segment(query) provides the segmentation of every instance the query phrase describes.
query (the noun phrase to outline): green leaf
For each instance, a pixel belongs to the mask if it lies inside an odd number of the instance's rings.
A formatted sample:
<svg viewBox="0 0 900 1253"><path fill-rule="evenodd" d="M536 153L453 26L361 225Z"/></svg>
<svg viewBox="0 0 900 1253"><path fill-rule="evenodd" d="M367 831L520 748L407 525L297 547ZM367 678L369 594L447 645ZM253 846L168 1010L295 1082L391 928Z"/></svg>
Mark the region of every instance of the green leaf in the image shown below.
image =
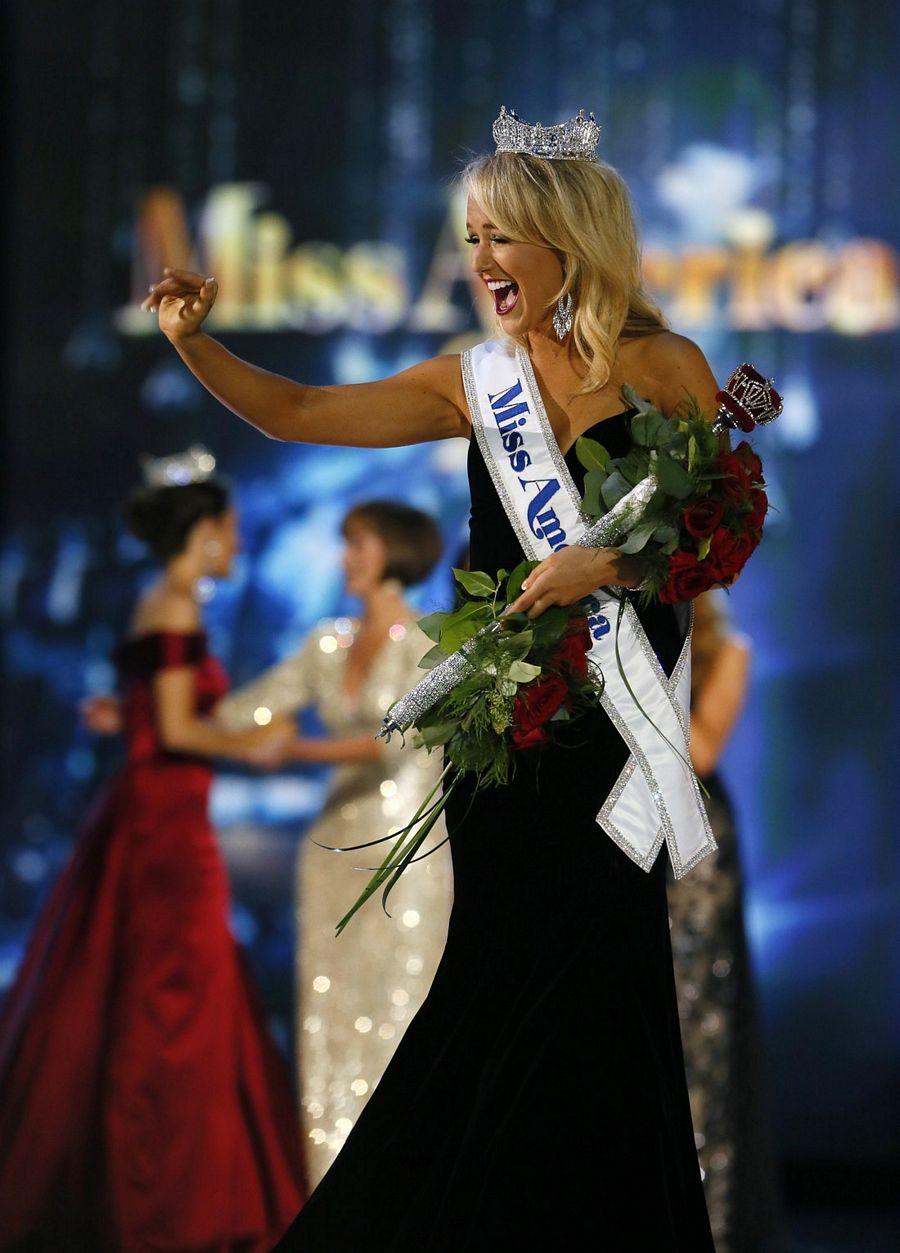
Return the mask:
<svg viewBox="0 0 900 1253"><path fill-rule="evenodd" d="M529 629L516 632L503 639L504 654L514 660L524 658L532 646L534 635L533 631ZM528 621L527 616L522 614L524 620Z"/></svg>
<svg viewBox="0 0 900 1253"><path fill-rule="evenodd" d="M491 620L489 607L486 603L477 601L467 603L448 618L440 635L440 647L448 654L456 651L484 625Z"/></svg>
<svg viewBox="0 0 900 1253"><path fill-rule="evenodd" d="M617 464L618 472L634 487L647 476L650 466L650 460L647 453L637 448L633 448L626 457L620 458Z"/></svg>
<svg viewBox="0 0 900 1253"><path fill-rule="evenodd" d="M617 546L622 553L630 555L638 553L644 548L656 529L656 523L652 521L639 524L630 532L625 541Z"/></svg>
<svg viewBox="0 0 900 1253"><path fill-rule="evenodd" d="M582 501L582 509L592 518L600 517L605 511L601 499L601 490L608 477L608 472L604 469L596 468L587 471L584 482L584 495Z"/></svg>
<svg viewBox="0 0 900 1253"><path fill-rule="evenodd" d="M540 616L533 620L534 643L536 647L551 643L562 637L568 625L571 612L570 607L554 606L549 606Z"/></svg>
<svg viewBox="0 0 900 1253"><path fill-rule="evenodd" d="M575 446L576 456L583 467L587 470L597 470L608 471L610 462L610 456L604 446L597 441L581 435L576 441Z"/></svg>
<svg viewBox="0 0 900 1253"><path fill-rule="evenodd" d="M551 722L558 722L570 720L571 716L568 710L564 706L560 706L550 719Z"/></svg>
<svg viewBox="0 0 900 1253"><path fill-rule="evenodd" d="M520 596L522 582L539 563L535 561L526 559L519 563L509 575L506 592L508 603L512 603Z"/></svg>
<svg viewBox="0 0 900 1253"><path fill-rule="evenodd" d="M678 533L676 528L668 524L664 524L657 527L651 536L655 543L665 544L678 539Z"/></svg>
<svg viewBox="0 0 900 1253"><path fill-rule="evenodd" d="M483 572L477 571L468 571L455 568L451 571L455 579L470 595L483 598L493 597L496 591L496 583L490 576Z"/></svg>
<svg viewBox="0 0 900 1253"><path fill-rule="evenodd" d="M633 441L637 444L648 448L657 446L663 433L667 430L668 424L665 418L655 410L650 409L637 415L631 422L631 434Z"/></svg>
<svg viewBox="0 0 900 1253"><path fill-rule="evenodd" d="M601 494L607 509L612 509L616 503L630 491L632 486L617 470L612 473L604 482L601 489Z"/></svg>
<svg viewBox="0 0 900 1253"><path fill-rule="evenodd" d="M519 660L514 660L510 666L508 673L508 678L516 683L526 683L537 677L541 672L541 667L536 665Z"/></svg>
<svg viewBox="0 0 900 1253"><path fill-rule="evenodd" d="M694 484L692 478L682 466L673 458L666 453L661 451L657 457L656 466L656 474L660 487L670 495L680 500L689 496L694 490Z"/></svg>
<svg viewBox="0 0 900 1253"><path fill-rule="evenodd" d="M711 537L706 537L698 542L698 556L699 560L703 560L708 556L711 546Z"/></svg>
<svg viewBox="0 0 900 1253"><path fill-rule="evenodd" d="M431 748L448 742L458 728L458 724L453 722L427 727L418 732L413 741L414 747L422 747Z"/></svg>
<svg viewBox="0 0 900 1253"><path fill-rule="evenodd" d="M447 658L447 655L438 643L423 655L418 664L418 667L424 670L430 670Z"/></svg>
<svg viewBox="0 0 900 1253"><path fill-rule="evenodd" d="M436 612L417 620L417 624L426 636L434 642L438 642L445 622L449 615L445 612Z"/></svg>

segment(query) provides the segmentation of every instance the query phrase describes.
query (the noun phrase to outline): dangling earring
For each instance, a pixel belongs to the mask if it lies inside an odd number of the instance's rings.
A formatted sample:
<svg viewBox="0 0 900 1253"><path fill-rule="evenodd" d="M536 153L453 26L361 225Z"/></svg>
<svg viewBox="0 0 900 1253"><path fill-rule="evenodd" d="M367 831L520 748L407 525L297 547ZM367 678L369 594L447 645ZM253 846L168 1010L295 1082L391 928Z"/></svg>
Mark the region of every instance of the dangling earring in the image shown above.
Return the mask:
<svg viewBox="0 0 900 1253"><path fill-rule="evenodd" d="M574 317L574 303L571 291L558 300L553 314L552 321L555 332L561 342L572 329Z"/></svg>

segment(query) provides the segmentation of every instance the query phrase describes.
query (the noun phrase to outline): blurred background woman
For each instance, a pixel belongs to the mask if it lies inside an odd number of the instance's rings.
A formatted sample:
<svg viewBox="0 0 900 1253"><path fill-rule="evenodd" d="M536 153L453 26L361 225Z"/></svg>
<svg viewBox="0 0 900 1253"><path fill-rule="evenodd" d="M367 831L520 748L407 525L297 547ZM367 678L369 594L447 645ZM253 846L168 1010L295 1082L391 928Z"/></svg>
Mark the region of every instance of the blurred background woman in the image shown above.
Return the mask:
<svg viewBox="0 0 900 1253"><path fill-rule="evenodd" d="M0 1248L81 1250L168 1248L184 1253L264 1253L303 1199L299 1146L289 1084L228 925L228 886L206 810L213 756L263 765L278 761L290 732L279 725L226 731L209 717L228 686L225 673L207 650L196 590L200 579L227 577L238 546L236 517L225 484L210 477L213 457L197 450L147 465L148 486L127 501L127 523L164 567L137 604L128 637L117 651L127 749L126 762L84 820L72 860L45 906L0 1021Z"/></svg>
<svg viewBox="0 0 900 1253"><path fill-rule="evenodd" d="M416 614L405 599L406 588L428 576L442 553L438 527L427 514L401 504L375 500L352 508L343 521L345 589L361 601L361 616L321 622L297 653L221 702L215 714L220 725L238 730L313 706L326 730L324 738L300 738L289 751L295 761L334 765L324 809L300 846L296 881L297 923L296 1001L299 1081L309 1180L314 1187L334 1159L429 988L445 943L452 893L449 849L442 847L408 870L390 900L392 939L380 907L361 911L337 941L334 926L357 897L363 882L357 867L380 863L386 846L334 856L318 845L348 847L377 839L405 823L437 781L440 755L401 749L397 736L389 747L374 737L389 706L423 677L417 663L432 644L415 625ZM446 835L441 821L427 847L434 848Z"/></svg>
<svg viewBox="0 0 900 1253"><path fill-rule="evenodd" d="M748 640L734 630L724 610L724 593L713 591L696 599L692 652L691 753L697 771L711 796L706 804L719 851L679 881L669 880L668 897L681 1027L695 1135L717 1253L775 1253L775 1221L771 1156L766 1140L758 1071L760 1044L755 1014L753 982L744 925L741 864L732 806L717 766L746 700L751 654Z"/></svg>

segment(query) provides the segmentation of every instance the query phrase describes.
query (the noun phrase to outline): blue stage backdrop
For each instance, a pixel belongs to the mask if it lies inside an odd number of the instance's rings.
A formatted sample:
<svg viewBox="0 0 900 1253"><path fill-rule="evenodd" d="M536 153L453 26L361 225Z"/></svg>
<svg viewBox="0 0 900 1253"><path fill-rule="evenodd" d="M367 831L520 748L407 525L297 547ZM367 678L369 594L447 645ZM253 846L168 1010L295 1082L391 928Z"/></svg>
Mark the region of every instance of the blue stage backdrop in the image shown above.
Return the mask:
<svg viewBox="0 0 900 1253"><path fill-rule="evenodd" d="M113 684L110 654L149 567L141 546L122 535L117 505L138 476L138 457L207 442L237 487L246 546L236 575L208 606L216 645L238 683L296 646L319 616L353 610L340 589L338 523L349 503L375 496L408 500L439 515L450 561L464 541L467 506L462 442L378 452L272 444L220 409L195 384L136 304L163 262L194 262L221 282L214 331L239 355L312 383L373 378L482 335L482 312L469 285L452 175L468 151L484 148L500 103L550 122L588 105L603 123L602 152L630 181L643 225L647 278L677 329L699 340L720 375L747 358L777 377L785 398L784 419L759 437L774 502L763 548L730 599L736 620L754 641L753 694L726 761L739 809L753 950L761 988L780 1149L785 1159L884 1162L898 1146L887 1095L900 1012L897 957L896 706L891 702L898 609L892 509L898 472L896 197L900 168L887 128L898 103L894 7L835 0L760 0L624 3L619 0L458 0L454 3L201 0L92 0L56 9L51 28L39 6L18 6L14 92L6 452L7 523L0 561L0 603L6 624L0 982L11 981L34 915L70 850L77 819L120 751L78 729L78 700ZM287 886L296 845L321 799L322 776L298 771L271 779L224 769L215 790L215 816L234 879L234 928L249 947L282 1043L289 1047L292 908ZM417 596L424 611L447 602L446 567Z"/></svg>

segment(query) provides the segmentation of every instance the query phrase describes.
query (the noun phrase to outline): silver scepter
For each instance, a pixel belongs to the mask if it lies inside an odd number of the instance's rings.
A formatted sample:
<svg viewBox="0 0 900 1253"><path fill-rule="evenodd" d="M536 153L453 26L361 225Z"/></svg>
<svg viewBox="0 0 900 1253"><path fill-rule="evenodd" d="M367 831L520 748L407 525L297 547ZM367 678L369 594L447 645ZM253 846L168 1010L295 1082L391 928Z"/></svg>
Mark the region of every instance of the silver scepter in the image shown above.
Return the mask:
<svg viewBox="0 0 900 1253"><path fill-rule="evenodd" d="M429 671L422 680L407 693L396 701L383 719L381 728L375 738L384 738L389 742L392 734L396 732L402 734L442 697L454 689L469 667L469 654L477 640L500 629L501 623L495 620L484 627L458 649Z"/></svg>

